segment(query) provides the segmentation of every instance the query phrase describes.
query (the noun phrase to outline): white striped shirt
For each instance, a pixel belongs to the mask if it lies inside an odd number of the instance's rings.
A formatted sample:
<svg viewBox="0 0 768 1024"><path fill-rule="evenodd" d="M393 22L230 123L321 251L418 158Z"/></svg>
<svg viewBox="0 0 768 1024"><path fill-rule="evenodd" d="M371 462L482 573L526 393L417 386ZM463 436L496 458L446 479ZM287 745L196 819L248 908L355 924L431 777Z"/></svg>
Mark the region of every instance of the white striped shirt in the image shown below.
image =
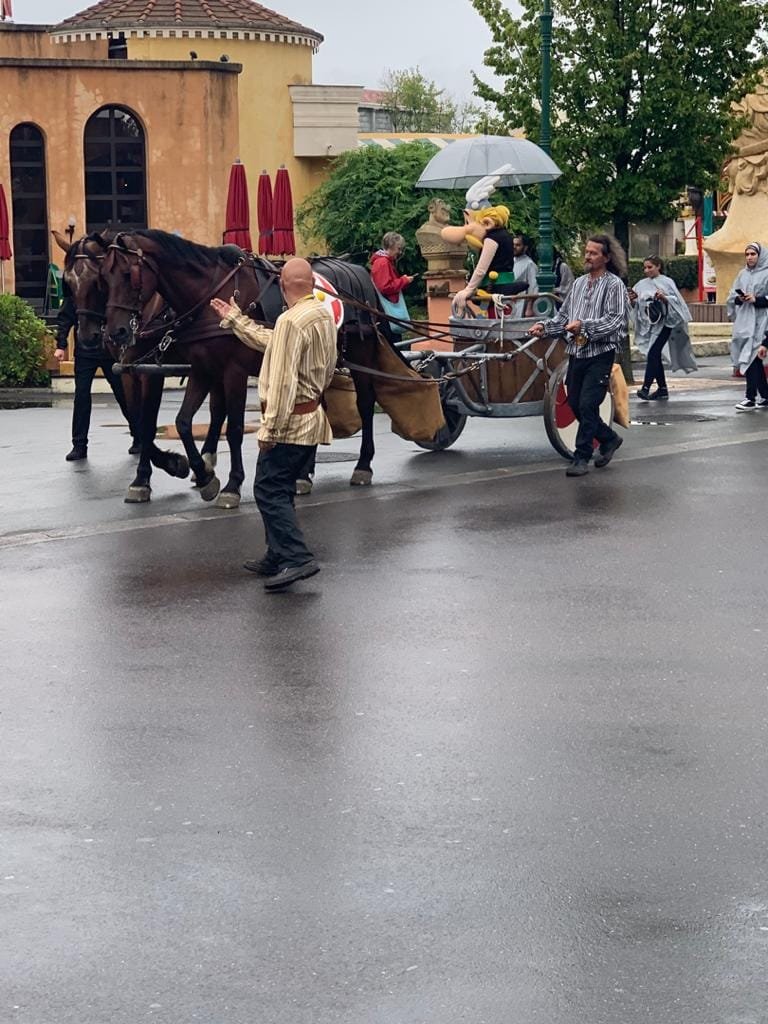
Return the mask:
<svg viewBox="0 0 768 1024"><path fill-rule="evenodd" d="M582 325L581 333L586 339L586 343L580 346L572 339L566 342L566 352L579 358L593 357L608 351L621 349L628 332L630 306L626 287L618 276L607 271L595 279L588 274L577 278L555 317L544 322L544 334L562 334L566 323L578 320Z"/></svg>

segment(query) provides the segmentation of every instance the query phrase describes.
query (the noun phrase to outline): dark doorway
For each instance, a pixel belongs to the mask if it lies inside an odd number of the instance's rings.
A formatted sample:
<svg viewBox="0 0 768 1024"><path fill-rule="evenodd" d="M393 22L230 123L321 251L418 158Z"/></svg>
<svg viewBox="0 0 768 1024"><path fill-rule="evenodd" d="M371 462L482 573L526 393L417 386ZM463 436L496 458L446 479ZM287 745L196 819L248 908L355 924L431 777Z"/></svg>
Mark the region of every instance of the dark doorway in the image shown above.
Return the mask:
<svg viewBox="0 0 768 1024"><path fill-rule="evenodd" d="M115 230L128 230L147 227L146 210L145 143L144 132L137 118L127 110L117 107L105 107L90 117L85 127L84 146L86 205L86 228L88 232L101 230L109 225Z"/></svg>
<svg viewBox="0 0 768 1024"><path fill-rule="evenodd" d="M16 294L31 303L38 310L42 309L45 297L49 260L49 243L46 186L45 143L42 133L34 124L24 123L14 127L10 134L10 151L15 287Z"/></svg>

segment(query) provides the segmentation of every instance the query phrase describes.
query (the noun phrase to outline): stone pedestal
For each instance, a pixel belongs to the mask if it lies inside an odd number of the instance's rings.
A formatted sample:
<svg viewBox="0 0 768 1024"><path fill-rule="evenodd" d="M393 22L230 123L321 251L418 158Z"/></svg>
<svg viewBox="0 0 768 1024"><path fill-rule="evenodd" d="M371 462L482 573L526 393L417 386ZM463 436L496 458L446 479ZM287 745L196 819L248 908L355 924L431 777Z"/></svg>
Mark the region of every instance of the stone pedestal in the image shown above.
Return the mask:
<svg viewBox="0 0 768 1024"><path fill-rule="evenodd" d="M428 268L424 276L427 299L427 319L432 323L445 325L447 332L451 311L451 296L462 289L466 283L464 264L467 252L466 244L448 242L442 238L441 231L450 222L450 210L446 203L439 199L433 199L429 205L430 219L416 231L417 243ZM412 347L419 349L453 350L452 341L447 340L418 343Z"/></svg>

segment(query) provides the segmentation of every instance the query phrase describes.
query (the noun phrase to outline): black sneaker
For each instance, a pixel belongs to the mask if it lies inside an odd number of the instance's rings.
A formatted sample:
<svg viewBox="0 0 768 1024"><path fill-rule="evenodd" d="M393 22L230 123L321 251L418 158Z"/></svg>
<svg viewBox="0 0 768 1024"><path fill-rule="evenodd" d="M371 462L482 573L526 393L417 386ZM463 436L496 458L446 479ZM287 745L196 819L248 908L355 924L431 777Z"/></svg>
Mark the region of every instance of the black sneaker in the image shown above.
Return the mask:
<svg viewBox="0 0 768 1024"><path fill-rule="evenodd" d="M320 571L320 567L315 561L310 561L300 566L294 566L281 569L278 573L265 581L264 586L267 591L272 592L280 591L298 581L310 578Z"/></svg>
<svg viewBox="0 0 768 1024"><path fill-rule="evenodd" d="M128 455L141 455L141 443L137 440L134 439L131 445L128 450Z"/></svg>
<svg viewBox="0 0 768 1024"><path fill-rule="evenodd" d="M668 388L657 388L654 392L650 393L649 400L667 400L669 397Z"/></svg>
<svg viewBox="0 0 768 1024"><path fill-rule="evenodd" d="M648 387L643 386L636 392L636 396L640 399L647 402L650 398L650 391Z"/></svg>
<svg viewBox="0 0 768 1024"><path fill-rule="evenodd" d="M735 409L739 412L750 412L756 409L756 404L754 400L746 398L740 402L736 404Z"/></svg>
<svg viewBox="0 0 768 1024"><path fill-rule="evenodd" d="M623 438L617 434L614 438L600 445L599 454L594 461L595 468L602 468L608 465L616 451L620 448L623 443Z"/></svg>
<svg viewBox="0 0 768 1024"><path fill-rule="evenodd" d="M254 559L246 560L243 564L243 568L261 577L274 577L279 571L279 566L270 556L266 556L260 559Z"/></svg>
<svg viewBox="0 0 768 1024"><path fill-rule="evenodd" d="M585 475L589 472L589 466L588 461L577 456L566 470L566 476L573 477Z"/></svg>
<svg viewBox="0 0 768 1024"><path fill-rule="evenodd" d="M69 453L65 456L65 460L69 462L87 460L87 446L83 445L75 444Z"/></svg>

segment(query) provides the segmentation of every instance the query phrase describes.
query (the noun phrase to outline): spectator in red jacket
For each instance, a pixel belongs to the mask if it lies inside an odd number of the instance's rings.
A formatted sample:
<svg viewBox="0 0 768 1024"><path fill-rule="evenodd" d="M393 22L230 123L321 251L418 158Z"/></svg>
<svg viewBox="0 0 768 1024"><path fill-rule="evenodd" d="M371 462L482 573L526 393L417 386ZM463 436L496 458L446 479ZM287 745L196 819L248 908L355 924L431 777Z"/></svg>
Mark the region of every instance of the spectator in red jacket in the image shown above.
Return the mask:
<svg viewBox="0 0 768 1024"><path fill-rule="evenodd" d="M397 303L404 288L411 284L414 278L408 275L398 275L396 269L396 262L405 250L405 239L398 232L387 232L382 238L382 247L373 254L371 261L371 277L376 288L384 298L393 303Z"/></svg>

